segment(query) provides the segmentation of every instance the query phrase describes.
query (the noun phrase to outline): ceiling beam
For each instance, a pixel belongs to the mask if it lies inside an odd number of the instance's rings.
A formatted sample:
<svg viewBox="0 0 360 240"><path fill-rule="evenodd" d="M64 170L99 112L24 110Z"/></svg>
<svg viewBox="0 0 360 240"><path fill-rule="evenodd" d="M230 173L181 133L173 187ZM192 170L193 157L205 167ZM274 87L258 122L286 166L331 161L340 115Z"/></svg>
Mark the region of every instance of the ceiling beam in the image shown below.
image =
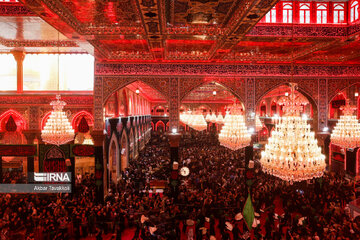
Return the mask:
<svg viewBox="0 0 360 240"><path fill-rule="evenodd" d="M224 35L220 37L220 38L211 50L210 49L209 58L210 60L215 61L219 60L223 58L225 54L229 53L234 46L255 26L260 19L266 15L266 13L280 0L246 0L240 2L229 20L226 25L227 30Z"/></svg>
<svg viewBox="0 0 360 240"><path fill-rule="evenodd" d="M136 0L137 5L140 13L148 44L149 50L152 54L155 60L160 60L164 59L164 34L166 26L165 19L165 0L156 0L146 1Z"/></svg>

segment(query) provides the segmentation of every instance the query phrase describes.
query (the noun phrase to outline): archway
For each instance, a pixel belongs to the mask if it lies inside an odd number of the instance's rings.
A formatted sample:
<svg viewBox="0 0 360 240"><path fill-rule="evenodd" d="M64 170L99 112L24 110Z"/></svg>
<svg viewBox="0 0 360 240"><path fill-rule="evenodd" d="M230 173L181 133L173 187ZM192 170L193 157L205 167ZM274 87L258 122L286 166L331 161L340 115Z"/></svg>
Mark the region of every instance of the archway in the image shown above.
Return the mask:
<svg viewBox="0 0 360 240"><path fill-rule="evenodd" d="M189 111L196 111L203 114L204 118L209 114L219 116L225 117L226 111L229 107L235 103L235 102L241 106L245 116L245 111L244 104L239 96L235 95L234 92L223 85L216 82L207 82L202 85L197 87L190 92L186 94L182 100L181 105L181 110L185 113ZM221 130L221 125L217 121L211 122L207 117L207 130L213 132L214 134Z"/></svg>
<svg viewBox="0 0 360 240"><path fill-rule="evenodd" d="M7 111L0 115L0 131L3 133L0 142L2 144L12 144L10 145L26 144L28 143L26 138L23 133L23 130L27 129L26 121L22 115L18 112L11 109ZM11 172L17 175L27 175L27 157L2 157L1 162L2 160L2 169L5 175Z"/></svg>
<svg viewBox="0 0 360 240"><path fill-rule="evenodd" d="M128 166L129 160L129 144L127 135L125 130L123 130L121 137L120 144L121 151L120 152L121 158L121 162L120 169L123 173Z"/></svg>
<svg viewBox="0 0 360 240"><path fill-rule="evenodd" d="M141 81L135 81L123 86L114 92L105 99L106 100L104 106L105 114L104 112L106 118L121 117L133 116L148 115L152 110L151 106L157 105L161 105L163 106L167 104L166 98L157 90L153 88L145 83Z"/></svg>
<svg viewBox="0 0 360 240"><path fill-rule="evenodd" d="M267 116L268 113L267 110L266 102L264 101L262 101L258 110L259 114L259 116L263 117Z"/></svg>
<svg viewBox="0 0 360 240"><path fill-rule="evenodd" d="M110 184L110 187L113 183L116 187L117 184L117 180L119 171L119 147L117 139L115 134L113 134L111 139L110 144L108 158L108 171L109 173L108 180Z"/></svg>
<svg viewBox="0 0 360 240"><path fill-rule="evenodd" d="M331 123L330 124L330 128L332 124L332 123L336 121L336 119L339 119L342 114L342 110L341 112L340 107L345 105L346 98L350 100L350 104L356 106L357 108L356 114L354 111L354 115L355 113L359 119L360 115L360 108L359 110L360 104L359 97L360 83L357 83L347 87L341 91L340 91L331 99L329 99L328 114L328 118Z"/></svg>
<svg viewBox="0 0 360 240"><path fill-rule="evenodd" d="M267 109L270 109L270 117L263 117L264 123L268 129L272 128L274 123L272 117L277 116L282 116L283 114L282 108L282 104L280 100L285 98L289 95L291 90L289 84L281 84L272 89L264 94L262 98L257 102L257 106L258 112L265 103ZM301 113L308 118L308 122L309 122L313 129L317 129L318 125L318 112L316 103L314 99L304 91L300 88L295 89L295 93L303 103L303 109ZM261 113L257 112L258 116Z"/></svg>
<svg viewBox="0 0 360 240"><path fill-rule="evenodd" d="M165 127L164 121L163 123L161 120L157 122L155 126L155 131L159 133L164 133L166 128Z"/></svg>

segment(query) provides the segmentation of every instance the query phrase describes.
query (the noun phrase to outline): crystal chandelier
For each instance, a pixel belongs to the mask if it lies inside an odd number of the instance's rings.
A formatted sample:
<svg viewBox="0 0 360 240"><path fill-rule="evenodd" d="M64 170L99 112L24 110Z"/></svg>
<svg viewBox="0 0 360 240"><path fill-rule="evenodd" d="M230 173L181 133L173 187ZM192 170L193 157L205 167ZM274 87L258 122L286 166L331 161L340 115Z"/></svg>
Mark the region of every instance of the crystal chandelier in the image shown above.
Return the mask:
<svg viewBox="0 0 360 240"><path fill-rule="evenodd" d="M211 117L210 113L207 113L206 117L205 118L206 122L210 122L211 121Z"/></svg>
<svg viewBox="0 0 360 240"><path fill-rule="evenodd" d="M93 141L90 135L86 135L84 140L82 144L85 145L94 145Z"/></svg>
<svg viewBox="0 0 360 240"><path fill-rule="evenodd" d="M263 125L258 115L257 114L255 121L255 131L258 132L262 130L263 126Z"/></svg>
<svg viewBox="0 0 360 240"><path fill-rule="evenodd" d="M284 110L285 116L280 118L274 129L262 154L260 161L264 172L280 178L291 183L310 179L320 177L322 176L326 166L325 161L325 157L321 152L321 148L319 147L315 138L315 133L310 130L310 126L304 118L300 117L300 113L303 107L303 101L295 95L295 88L296 84L290 84L291 88L291 93L287 102L284 102Z"/></svg>
<svg viewBox="0 0 360 240"><path fill-rule="evenodd" d="M65 102L60 100L60 95L57 95L56 98L57 100L50 103L53 107L53 111L51 113L41 134L42 140L47 143L55 145L60 145L68 143L74 139L74 131L63 109L66 104Z"/></svg>
<svg viewBox="0 0 360 240"><path fill-rule="evenodd" d="M213 112L211 116L210 121L212 123L216 123L217 117L215 113Z"/></svg>
<svg viewBox="0 0 360 240"><path fill-rule="evenodd" d="M224 124L224 119L222 115L221 114L220 112L218 116L217 115L216 123L219 124Z"/></svg>
<svg viewBox="0 0 360 240"><path fill-rule="evenodd" d="M198 112L197 110L193 116L192 121L190 127L198 131L202 131L207 129L207 124L202 113L198 110Z"/></svg>
<svg viewBox="0 0 360 240"><path fill-rule="evenodd" d="M191 116L191 112L189 111L187 112L182 113L184 114L180 114L180 122L181 120L184 124L188 125L190 116Z"/></svg>
<svg viewBox="0 0 360 240"><path fill-rule="evenodd" d="M219 141L221 145L226 147L234 151L241 148L245 147L249 145L251 141L251 135L249 134L245 124L244 117L242 114L242 110L240 106L235 103L230 109L225 118L224 126L222 128L219 135Z"/></svg>
<svg viewBox="0 0 360 240"><path fill-rule="evenodd" d="M331 142L334 144L339 146L343 148L355 148L360 146L360 125L356 116L352 114L356 109L356 107L349 104L349 99L346 99L346 105L339 109L343 111L343 115L340 118L335 127L331 135Z"/></svg>

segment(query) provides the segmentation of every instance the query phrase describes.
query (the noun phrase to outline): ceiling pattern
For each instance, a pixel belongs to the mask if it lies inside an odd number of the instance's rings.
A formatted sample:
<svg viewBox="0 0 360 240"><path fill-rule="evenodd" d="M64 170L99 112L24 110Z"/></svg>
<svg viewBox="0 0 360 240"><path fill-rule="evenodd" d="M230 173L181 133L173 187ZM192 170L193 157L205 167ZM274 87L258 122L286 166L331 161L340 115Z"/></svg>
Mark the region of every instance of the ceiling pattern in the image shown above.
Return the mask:
<svg viewBox="0 0 360 240"><path fill-rule="evenodd" d="M15 50L23 50L33 52L87 52L95 55L99 61L127 62L132 63L146 62L151 63L248 63L255 64L272 63L276 64L281 63L288 64L292 61L298 64L312 64L351 65L360 63L360 46L359 42L360 24L342 25L307 25L271 24L257 23L279 0L113 0L21 0L14 3L0 3L0 52L7 52ZM55 38L60 31L60 39Z"/></svg>

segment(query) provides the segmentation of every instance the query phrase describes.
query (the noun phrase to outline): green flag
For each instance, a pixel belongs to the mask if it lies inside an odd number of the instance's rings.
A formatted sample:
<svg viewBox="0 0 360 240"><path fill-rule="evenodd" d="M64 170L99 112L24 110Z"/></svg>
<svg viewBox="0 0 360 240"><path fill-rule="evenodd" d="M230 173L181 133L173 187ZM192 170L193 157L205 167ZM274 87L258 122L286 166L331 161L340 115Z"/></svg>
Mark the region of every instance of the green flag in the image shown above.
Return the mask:
<svg viewBox="0 0 360 240"><path fill-rule="evenodd" d="M252 226L254 219L254 210L251 199L250 194L251 193L249 193L243 209L243 216L249 230L253 229L252 228Z"/></svg>

